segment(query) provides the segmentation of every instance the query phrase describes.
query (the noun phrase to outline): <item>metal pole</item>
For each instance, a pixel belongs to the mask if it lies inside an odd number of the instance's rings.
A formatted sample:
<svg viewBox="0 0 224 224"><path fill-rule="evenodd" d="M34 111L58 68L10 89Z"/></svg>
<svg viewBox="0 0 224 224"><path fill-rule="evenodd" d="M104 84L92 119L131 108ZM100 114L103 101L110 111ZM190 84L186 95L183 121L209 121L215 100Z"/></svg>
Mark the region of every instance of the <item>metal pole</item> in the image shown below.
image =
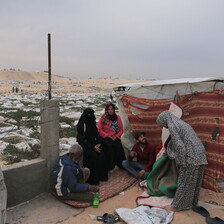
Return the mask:
<svg viewBox="0 0 224 224"><path fill-rule="evenodd" d="M51 99L51 35L52 34L48 33L48 87L49 99Z"/></svg>

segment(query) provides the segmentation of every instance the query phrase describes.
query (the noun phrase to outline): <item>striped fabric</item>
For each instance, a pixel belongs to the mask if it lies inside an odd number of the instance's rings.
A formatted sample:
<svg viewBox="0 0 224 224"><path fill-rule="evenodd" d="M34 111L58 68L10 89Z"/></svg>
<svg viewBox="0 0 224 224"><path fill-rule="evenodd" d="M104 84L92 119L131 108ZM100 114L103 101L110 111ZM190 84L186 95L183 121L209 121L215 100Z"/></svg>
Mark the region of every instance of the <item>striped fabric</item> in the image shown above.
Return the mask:
<svg viewBox="0 0 224 224"><path fill-rule="evenodd" d="M55 187L56 191L57 191L57 195L59 196L63 196L61 189L62 181L62 175L64 167L65 166L61 163L61 159L60 159L59 163L61 167L59 172L58 175L57 179L57 183Z"/></svg>
<svg viewBox="0 0 224 224"><path fill-rule="evenodd" d="M190 124L198 135L205 147L208 163L205 167L205 171L203 183L203 187L217 192L221 192L217 184L217 180L221 180L224 181L224 92L217 90L218 91L200 92L181 96L181 101L179 105L183 109L184 113L182 119L186 122ZM161 126L156 123L157 116L163 111L168 109L173 99L160 99L154 100L139 98L127 95L121 99L132 130L132 135L138 131L142 131L146 132L148 140L155 146L158 145L161 140Z"/></svg>

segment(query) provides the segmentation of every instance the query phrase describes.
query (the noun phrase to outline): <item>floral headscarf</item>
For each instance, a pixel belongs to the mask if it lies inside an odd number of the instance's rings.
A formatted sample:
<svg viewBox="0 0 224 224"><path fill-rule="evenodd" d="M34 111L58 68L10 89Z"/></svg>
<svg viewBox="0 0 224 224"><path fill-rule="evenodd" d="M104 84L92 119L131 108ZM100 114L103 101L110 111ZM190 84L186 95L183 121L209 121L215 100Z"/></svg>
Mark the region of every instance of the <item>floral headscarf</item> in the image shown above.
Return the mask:
<svg viewBox="0 0 224 224"><path fill-rule="evenodd" d="M110 126L116 134L117 133L119 132L119 124L117 118L117 116L115 112L115 105L113 103L109 102L106 106L105 108L105 112L103 116L102 117L102 123L107 124L109 124L111 120L111 124ZM113 115L109 115L108 110L108 109L111 105L112 106L114 110L114 114Z"/></svg>

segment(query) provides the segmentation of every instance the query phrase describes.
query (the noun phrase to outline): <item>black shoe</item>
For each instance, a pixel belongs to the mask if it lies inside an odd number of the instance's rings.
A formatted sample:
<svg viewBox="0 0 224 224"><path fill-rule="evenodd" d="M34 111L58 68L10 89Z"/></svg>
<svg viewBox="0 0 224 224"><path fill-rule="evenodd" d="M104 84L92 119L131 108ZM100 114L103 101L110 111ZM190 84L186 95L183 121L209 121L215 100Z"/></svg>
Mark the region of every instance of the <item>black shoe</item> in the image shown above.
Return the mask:
<svg viewBox="0 0 224 224"><path fill-rule="evenodd" d="M224 220L221 219L217 217L212 218L210 217L206 217L206 222L209 224L224 224Z"/></svg>
<svg viewBox="0 0 224 224"><path fill-rule="evenodd" d="M99 221L103 221L103 223L113 224L119 221L121 219L119 217L115 217L115 216L111 214L106 213L102 216L97 216L97 220Z"/></svg>
<svg viewBox="0 0 224 224"><path fill-rule="evenodd" d="M193 206L192 210L200 214L205 217L209 217L211 215L209 213L204 207L200 206Z"/></svg>
<svg viewBox="0 0 224 224"><path fill-rule="evenodd" d="M106 213L102 216L97 216L97 220L99 221L103 221L107 218L108 214L109 213Z"/></svg>

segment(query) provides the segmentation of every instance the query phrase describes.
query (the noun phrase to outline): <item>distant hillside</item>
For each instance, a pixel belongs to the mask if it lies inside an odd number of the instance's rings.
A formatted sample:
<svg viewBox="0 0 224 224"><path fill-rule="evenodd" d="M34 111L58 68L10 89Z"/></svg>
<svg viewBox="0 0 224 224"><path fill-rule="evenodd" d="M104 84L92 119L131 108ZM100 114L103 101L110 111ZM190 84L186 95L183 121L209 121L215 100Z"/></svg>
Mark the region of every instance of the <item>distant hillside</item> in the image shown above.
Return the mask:
<svg viewBox="0 0 224 224"><path fill-rule="evenodd" d="M13 71L7 70L9 71L0 71L0 81L18 81L39 82L37 81L44 82L48 82L48 73L46 72L31 72L17 71ZM61 77L53 75L52 74L51 80L57 82L68 82L68 78Z"/></svg>

